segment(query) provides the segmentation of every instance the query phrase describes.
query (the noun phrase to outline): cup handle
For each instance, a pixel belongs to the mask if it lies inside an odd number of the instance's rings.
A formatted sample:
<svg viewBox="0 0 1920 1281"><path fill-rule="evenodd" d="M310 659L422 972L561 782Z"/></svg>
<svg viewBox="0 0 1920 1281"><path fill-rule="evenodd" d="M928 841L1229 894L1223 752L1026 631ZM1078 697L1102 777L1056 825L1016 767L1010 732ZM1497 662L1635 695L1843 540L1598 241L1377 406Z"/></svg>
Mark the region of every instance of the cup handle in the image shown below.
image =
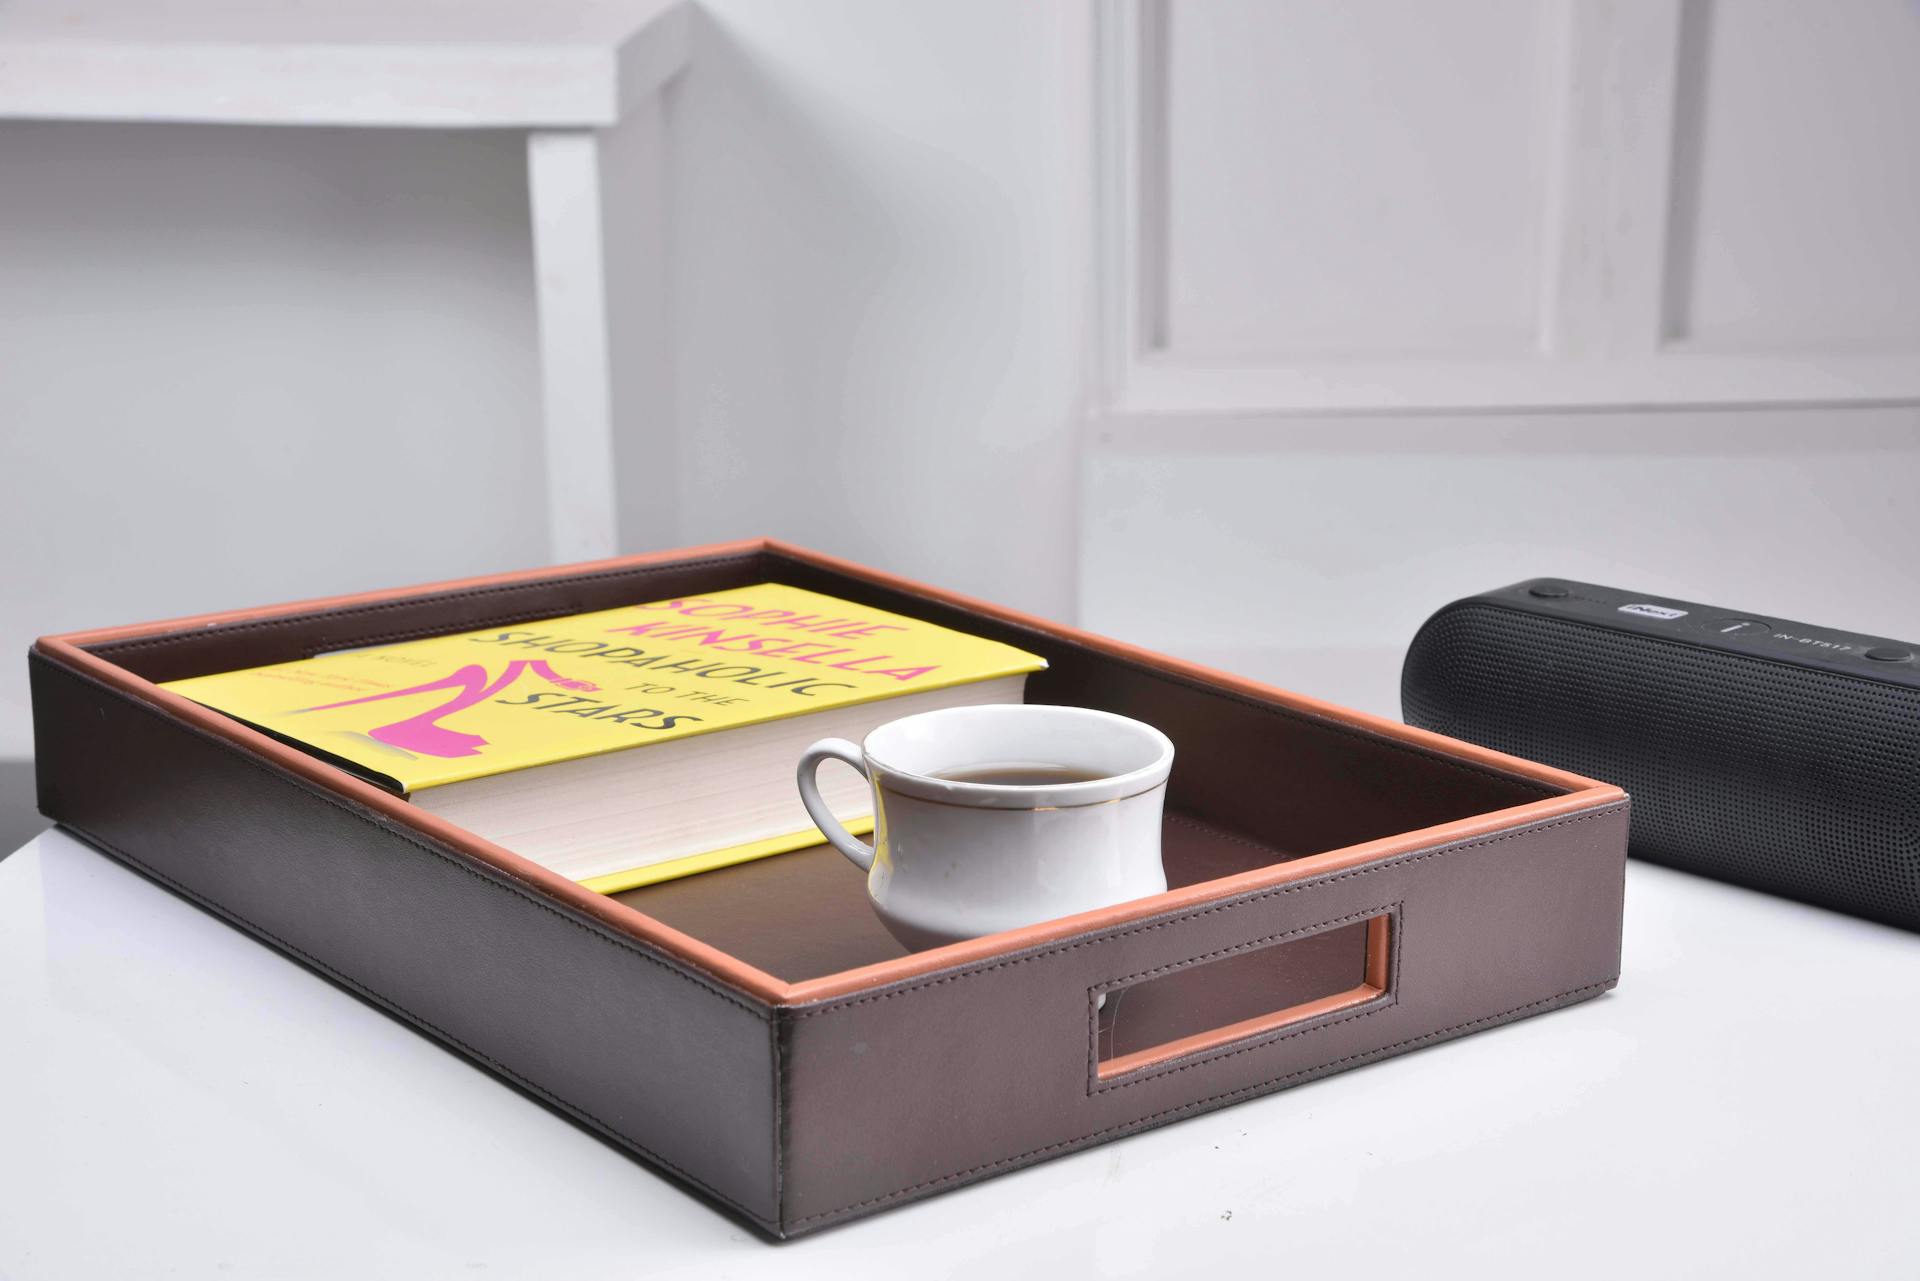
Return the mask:
<svg viewBox="0 0 1920 1281"><path fill-rule="evenodd" d="M844 739L828 738L816 742L804 751L797 769L797 783L802 800L811 818L830 843L863 871L871 870L876 850L849 833L833 814L819 792L816 777L819 765L830 758L852 766L871 781L871 777L861 749L855 744Z"/></svg>

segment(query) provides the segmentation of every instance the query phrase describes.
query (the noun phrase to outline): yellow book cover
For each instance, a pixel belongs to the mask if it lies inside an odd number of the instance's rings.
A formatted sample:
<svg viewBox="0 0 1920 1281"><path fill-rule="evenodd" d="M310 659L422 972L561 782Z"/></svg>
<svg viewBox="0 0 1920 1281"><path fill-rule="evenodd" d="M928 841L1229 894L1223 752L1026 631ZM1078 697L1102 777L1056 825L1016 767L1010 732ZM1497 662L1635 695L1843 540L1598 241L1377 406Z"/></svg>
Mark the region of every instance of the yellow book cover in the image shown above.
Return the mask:
<svg viewBox="0 0 1920 1281"><path fill-rule="evenodd" d="M338 759L404 793L855 704L1041 670L1045 660L1007 645L789 585L760 585L330 654L287 663L167 682L164 688ZM763 841L752 842L749 858L795 845ZM735 860L718 850L699 857L705 867Z"/></svg>

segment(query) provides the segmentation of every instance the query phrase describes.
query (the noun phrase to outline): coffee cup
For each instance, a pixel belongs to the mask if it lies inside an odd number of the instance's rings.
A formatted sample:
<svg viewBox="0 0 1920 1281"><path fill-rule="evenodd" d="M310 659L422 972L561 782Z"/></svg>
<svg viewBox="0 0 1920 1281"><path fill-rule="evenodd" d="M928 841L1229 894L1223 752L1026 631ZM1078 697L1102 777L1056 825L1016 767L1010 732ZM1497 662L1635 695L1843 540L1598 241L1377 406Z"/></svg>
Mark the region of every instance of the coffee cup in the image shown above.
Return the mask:
<svg viewBox="0 0 1920 1281"><path fill-rule="evenodd" d="M1162 893L1167 887L1160 854L1162 804L1175 749L1165 735L1151 726L1110 712L1034 703L943 708L895 720L872 730L861 744L826 738L806 749L798 766L798 787L808 812L831 844L867 874L868 895L882 922L908 948L922 949ZM862 771L871 785L876 823L872 846L856 838L836 820L817 790L816 771L830 759Z"/></svg>

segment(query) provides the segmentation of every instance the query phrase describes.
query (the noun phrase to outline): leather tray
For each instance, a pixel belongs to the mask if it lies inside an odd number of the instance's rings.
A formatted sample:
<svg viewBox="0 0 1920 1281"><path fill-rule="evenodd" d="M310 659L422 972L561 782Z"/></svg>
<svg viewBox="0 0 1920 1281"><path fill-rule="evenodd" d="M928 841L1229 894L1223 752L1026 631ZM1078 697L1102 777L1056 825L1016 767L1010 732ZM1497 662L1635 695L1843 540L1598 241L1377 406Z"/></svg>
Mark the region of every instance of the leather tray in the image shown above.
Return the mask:
<svg viewBox="0 0 1920 1281"><path fill-rule="evenodd" d="M30 654L41 810L92 844L421 1030L775 1237L792 1236L1162 1123L1600 994L1618 978L1627 800L1618 788L1216 672L776 542L756 541L41 639ZM1177 744L1165 831L1167 894L908 955L871 917L858 872L822 847L609 897L597 895L316 760L155 687L154 682L391 641L762 582L783 581L1007 641L1047 657L1028 699L1108 708L1159 725Z"/></svg>

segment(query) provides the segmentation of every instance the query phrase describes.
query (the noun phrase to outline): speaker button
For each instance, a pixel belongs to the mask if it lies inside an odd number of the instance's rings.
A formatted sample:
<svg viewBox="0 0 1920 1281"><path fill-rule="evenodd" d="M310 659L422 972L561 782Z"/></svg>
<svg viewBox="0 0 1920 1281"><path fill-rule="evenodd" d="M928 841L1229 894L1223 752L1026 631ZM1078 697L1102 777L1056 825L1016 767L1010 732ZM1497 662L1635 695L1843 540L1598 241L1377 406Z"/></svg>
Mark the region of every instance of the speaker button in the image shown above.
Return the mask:
<svg viewBox="0 0 1920 1281"><path fill-rule="evenodd" d="M1913 655L1909 649L1896 647L1878 647L1865 651L1865 657L1871 660L1886 662L1900 662L1912 660Z"/></svg>
<svg viewBox="0 0 1920 1281"><path fill-rule="evenodd" d="M1554 599L1567 597L1570 593L1567 587L1557 584L1548 583L1534 585L1528 588L1528 592L1532 597Z"/></svg>

